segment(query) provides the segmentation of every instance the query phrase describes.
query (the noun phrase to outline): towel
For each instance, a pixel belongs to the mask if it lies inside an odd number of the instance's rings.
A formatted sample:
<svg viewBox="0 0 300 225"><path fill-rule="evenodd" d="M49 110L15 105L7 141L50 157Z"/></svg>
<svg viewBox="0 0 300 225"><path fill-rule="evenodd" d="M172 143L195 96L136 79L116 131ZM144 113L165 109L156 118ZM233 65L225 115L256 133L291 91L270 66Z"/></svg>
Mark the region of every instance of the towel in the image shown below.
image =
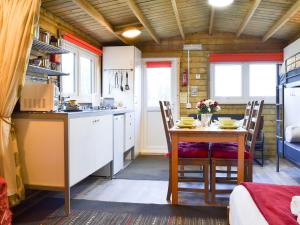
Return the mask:
<svg viewBox="0 0 300 225"><path fill-rule="evenodd" d="M300 196L294 196L292 197L291 206L290 204L291 211L293 215L297 216L297 221L300 225Z"/></svg>
<svg viewBox="0 0 300 225"><path fill-rule="evenodd" d="M300 126L288 126L287 128L286 126L285 138L287 142L300 142Z"/></svg>

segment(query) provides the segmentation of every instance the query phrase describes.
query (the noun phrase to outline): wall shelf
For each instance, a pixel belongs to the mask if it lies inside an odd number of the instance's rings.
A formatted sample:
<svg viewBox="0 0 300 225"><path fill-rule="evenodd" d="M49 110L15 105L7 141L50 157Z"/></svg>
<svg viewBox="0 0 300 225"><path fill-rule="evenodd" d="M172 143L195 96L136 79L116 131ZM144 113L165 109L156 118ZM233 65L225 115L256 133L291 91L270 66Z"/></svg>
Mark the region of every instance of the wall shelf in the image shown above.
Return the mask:
<svg viewBox="0 0 300 225"><path fill-rule="evenodd" d="M62 54L69 53L69 51L60 47L57 47L46 43L38 40L37 39L33 39L32 49L33 47L33 49L41 51L45 53L52 54Z"/></svg>
<svg viewBox="0 0 300 225"><path fill-rule="evenodd" d="M27 72L42 74L47 74L49 76L66 76L70 75L68 73L64 73L57 71L45 68L32 65L28 65Z"/></svg>

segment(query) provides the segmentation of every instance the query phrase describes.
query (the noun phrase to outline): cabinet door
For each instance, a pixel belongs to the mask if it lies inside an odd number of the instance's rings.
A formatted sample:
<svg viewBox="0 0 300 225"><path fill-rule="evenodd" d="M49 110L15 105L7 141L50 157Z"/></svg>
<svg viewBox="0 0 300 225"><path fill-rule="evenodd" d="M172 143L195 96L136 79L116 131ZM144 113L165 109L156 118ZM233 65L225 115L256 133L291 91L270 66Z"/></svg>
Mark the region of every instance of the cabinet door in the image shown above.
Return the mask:
<svg viewBox="0 0 300 225"><path fill-rule="evenodd" d="M94 138L93 142L95 147L95 170L97 170L101 168L113 160L113 116L111 115L107 115L103 116L100 116L95 118L94 128L93 131L95 135L93 136Z"/></svg>
<svg viewBox="0 0 300 225"><path fill-rule="evenodd" d="M92 135L91 134L93 117L86 117L84 118L75 118L69 120L69 164L70 172L69 170L70 182L71 186L75 184L86 177L93 172L94 162L93 164L94 158L92 139Z"/></svg>
<svg viewBox="0 0 300 225"><path fill-rule="evenodd" d="M112 46L110 47L103 47L103 69L134 69L134 46Z"/></svg>
<svg viewBox="0 0 300 225"><path fill-rule="evenodd" d="M69 124L69 157L70 179L70 185L73 185L80 181L105 165L111 161L113 152L112 144L113 126L112 119L112 115L104 115L106 116L101 116L78 118L70 119Z"/></svg>
<svg viewBox="0 0 300 225"><path fill-rule="evenodd" d="M126 151L133 147L134 145L135 140L135 136L134 131L135 131L134 124L134 114L133 112L131 113L126 113L125 116L125 148L124 150Z"/></svg>

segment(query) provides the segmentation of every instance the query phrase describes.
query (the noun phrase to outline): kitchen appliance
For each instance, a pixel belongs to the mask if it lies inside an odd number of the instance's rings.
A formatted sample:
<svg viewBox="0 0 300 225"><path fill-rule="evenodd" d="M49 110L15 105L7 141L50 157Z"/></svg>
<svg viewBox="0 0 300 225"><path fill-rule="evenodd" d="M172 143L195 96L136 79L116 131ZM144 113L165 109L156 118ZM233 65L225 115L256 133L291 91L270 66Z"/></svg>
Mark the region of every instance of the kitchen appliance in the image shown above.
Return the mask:
<svg viewBox="0 0 300 225"><path fill-rule="evenodd" d="M125 142L123 138L117 138L120 137L124 137L124 128L125 130L124 123L124 115L115 115L114 117L113 124L113 128L114 140L115 140L113 144L113 175L114 175L124 168L124 163L124 155L123 155L125 147Z"/></svg>
<svg viewBox="0 0 300 225"><path fill-rule="evenodd" d="M35 83L31 83L29 84L25 84L25 85L22 90L21 94L20 103L20 110L23 111L56 111L58 110L59 102L59 91L58 87L54 84L53 83L45 84Z"/></svg>
<svg viewBox="0 0 300 225"><path fill-rule="evenodd" d="M106 108L114 108L115 100L114 98L105 97L104 99L103 97L103 105L101 105L101 107Z"/></svg>

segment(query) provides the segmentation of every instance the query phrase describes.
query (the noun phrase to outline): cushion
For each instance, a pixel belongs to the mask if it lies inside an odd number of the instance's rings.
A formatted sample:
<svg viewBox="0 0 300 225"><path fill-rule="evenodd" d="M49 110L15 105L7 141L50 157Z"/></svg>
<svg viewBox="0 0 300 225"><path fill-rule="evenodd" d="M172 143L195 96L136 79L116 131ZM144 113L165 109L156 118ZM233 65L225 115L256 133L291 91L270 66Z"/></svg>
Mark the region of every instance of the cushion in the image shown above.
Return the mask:
<svg viewBox="0 0 300 225"><path fill-rule="evenodd" d="M300 126L288 126L287 128L286 126L285 139L288 142L300 142Z"/></svg>
<svg viewBox="0 0 300 225"><path fill-rule="evenodd" d="M179 147L207 147L207 148L209 147L209 143L201 142L179 142Z"/></svg>
<svg viewBox="0 0 300 225"><path fill-rule="evenodd" d="M211 143L211 148L215 148L216 147L220 148L230 146L238 146L238 144L234 142L226 142L222 143Z"/></svg>
<svg viewBox="0 0 300 225"><path fill-rule="evenodd" d="M211 157L214 158L232 159L237 159L238 157L238 151L236 149L232 148L225 148L221 149L221 148L219 149L213 149L211 152ZM246 159L250 159L251 155L251 153L250 152L245 150L244 153L244 158Z"/></svg>
<svg viewBox="0 0 300 225"><path fill-rule="evenodd" d="M209 156L209 150L208 145L188 146L180 146L179 144L178 151L178 157L181 158L208 158ZM171 156L171 153L167 153L167 156Z"/></svg>

